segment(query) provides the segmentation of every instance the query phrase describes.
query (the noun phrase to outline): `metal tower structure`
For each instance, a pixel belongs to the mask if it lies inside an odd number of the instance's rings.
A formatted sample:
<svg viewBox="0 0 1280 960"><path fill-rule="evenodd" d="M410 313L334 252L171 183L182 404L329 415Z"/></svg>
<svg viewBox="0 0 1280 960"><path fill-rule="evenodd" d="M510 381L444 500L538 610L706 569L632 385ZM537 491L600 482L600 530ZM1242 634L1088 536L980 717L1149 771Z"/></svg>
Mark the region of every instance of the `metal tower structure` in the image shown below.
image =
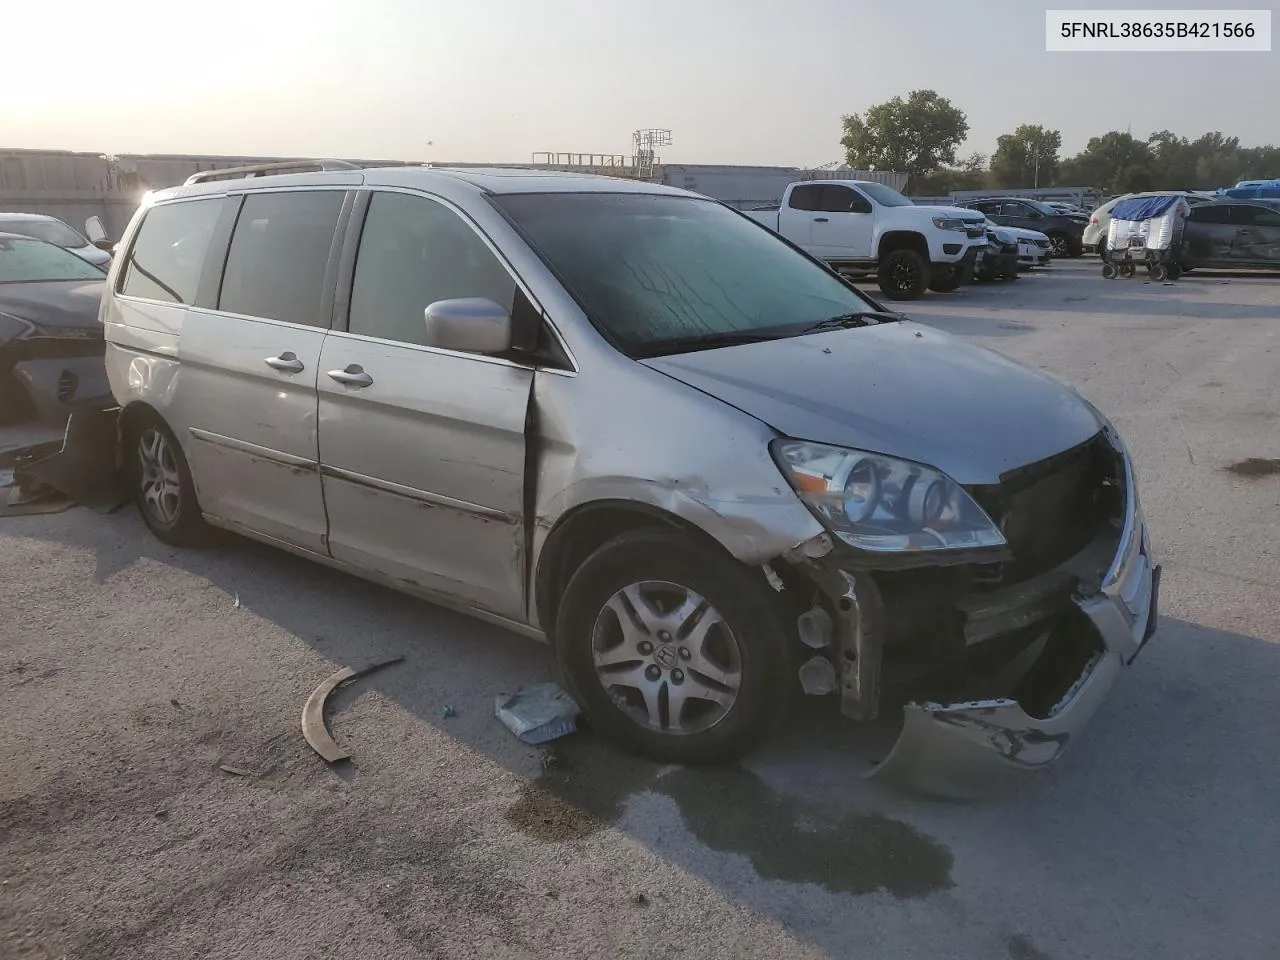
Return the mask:
<svg viewBox="0 0 1280 960"><path fill-rule="evenodd" d="M658 160L656 148L673 144L671 129L647 128L633 131L633 159L636 175L642 179L651 179Z"/></svg>

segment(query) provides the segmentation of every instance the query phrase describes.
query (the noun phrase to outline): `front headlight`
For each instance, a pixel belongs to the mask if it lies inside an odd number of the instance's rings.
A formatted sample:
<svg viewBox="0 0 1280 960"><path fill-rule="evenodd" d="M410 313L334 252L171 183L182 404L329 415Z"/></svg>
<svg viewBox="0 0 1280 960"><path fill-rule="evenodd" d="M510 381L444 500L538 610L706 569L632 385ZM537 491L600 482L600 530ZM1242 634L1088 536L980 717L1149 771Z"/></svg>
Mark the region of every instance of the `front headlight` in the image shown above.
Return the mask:
<svg viewBox="0 0 1280 960"><path fill-rule="evenodd" d="M1005 537L966 491L939 471L917 463L871 453L797 440L776 440L772 446L775 458L802 500L831 532L852 547L878 553L903 553L1005 546Z"/></svg>
<svg viewBox="0 0 1280 960"><path fill-rule="evenodd" d="M931 220L937 229L946 230L965 231L966 225L964 221L957 218L939 217L935 217Z"/></svg>

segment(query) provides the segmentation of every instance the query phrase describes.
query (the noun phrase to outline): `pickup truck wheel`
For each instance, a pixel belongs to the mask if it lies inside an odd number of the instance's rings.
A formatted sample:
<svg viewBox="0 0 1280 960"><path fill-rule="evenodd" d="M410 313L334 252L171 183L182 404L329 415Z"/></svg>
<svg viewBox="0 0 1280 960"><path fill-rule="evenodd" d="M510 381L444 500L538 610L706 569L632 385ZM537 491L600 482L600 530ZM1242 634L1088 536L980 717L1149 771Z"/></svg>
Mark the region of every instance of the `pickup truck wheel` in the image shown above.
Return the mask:
<svg viewBox="0 0 1280 960"><path fill-rule="evenodd" d="M784 710L794 678L786 639L788 632L770 599L771 590L746 567L685 535L666 530L644 530L620 535L597 550L574 572L563 595L555 630L557 657L564 676L592 725L630 750L661 762L717 763L732 761L754 748Z"/></svg>
<svg viewBox="0 0 1280 960"><path fill-rule="evenodd" d="M928 288L934 292L947 293L958 289L962 281L962 273L958 268L950 266L935 267L932 272Z"/></svg>
<svg viewBox="0 0 1280 960"><path fill-rule="evenodd" d="M879 266L878 280L881 291L889 298L897 300L911 300L918 299L929 285L929 264L918 252L908 249L899 249L889 253L882 258Z"/></svg>

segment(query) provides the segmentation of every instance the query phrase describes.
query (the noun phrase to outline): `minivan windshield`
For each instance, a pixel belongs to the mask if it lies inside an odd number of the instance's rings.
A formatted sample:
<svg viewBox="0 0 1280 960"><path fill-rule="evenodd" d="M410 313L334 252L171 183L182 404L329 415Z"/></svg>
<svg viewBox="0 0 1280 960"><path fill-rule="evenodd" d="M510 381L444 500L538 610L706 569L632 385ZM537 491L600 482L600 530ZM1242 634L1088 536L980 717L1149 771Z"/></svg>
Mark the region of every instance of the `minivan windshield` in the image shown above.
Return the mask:
<svg viewBox="0 0 1280 960"><path fill-rule="evenodd" d="M620 193L503 194L492 198L566 287L601 333L624 353L637 358L803 334L825 320L879 310L873 302L751 220L715 202L690 197Z"/></svg>

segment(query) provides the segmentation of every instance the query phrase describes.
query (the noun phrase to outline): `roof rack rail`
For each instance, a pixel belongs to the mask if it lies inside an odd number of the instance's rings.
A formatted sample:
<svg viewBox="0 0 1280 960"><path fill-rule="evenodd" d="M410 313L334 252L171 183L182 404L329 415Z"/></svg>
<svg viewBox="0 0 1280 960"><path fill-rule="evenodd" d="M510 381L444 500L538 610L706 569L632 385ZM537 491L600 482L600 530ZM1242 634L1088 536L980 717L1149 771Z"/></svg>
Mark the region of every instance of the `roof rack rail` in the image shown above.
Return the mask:
<svg viewBox="0 0 1280 960"><path fill-rule="evenodd" d="M362 169L357 165L346 160L306 160L273 162L233 167L213 169L197 172L186 179L185 184L190 185L220 179L237 179L296 172L355 170Z"/></svg>

